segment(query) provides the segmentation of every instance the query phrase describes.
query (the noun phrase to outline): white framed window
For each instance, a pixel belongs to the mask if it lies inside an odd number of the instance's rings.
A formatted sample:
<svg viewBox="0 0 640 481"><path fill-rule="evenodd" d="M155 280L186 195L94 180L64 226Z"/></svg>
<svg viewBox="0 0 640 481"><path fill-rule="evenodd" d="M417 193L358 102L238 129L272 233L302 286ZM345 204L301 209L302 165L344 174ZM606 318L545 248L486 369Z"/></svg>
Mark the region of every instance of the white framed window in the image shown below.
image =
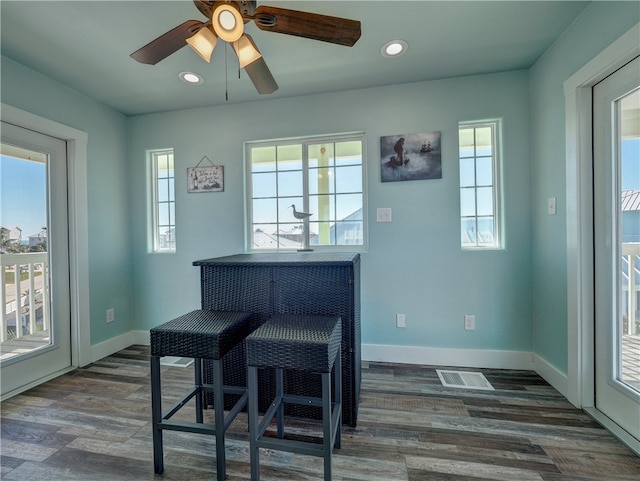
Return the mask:
<svg viewBox="0 0 640 481"><path fill-rule="evenodd" d="M245 142L247 194L247 240L248 250L296 250L305 247L304 235L308 235L308 247L314 250L363 250L366 242L365 161L365 138L363 133L253 142ZM297 212L312 214L307 220L295 218L293 205Z"/></svg>
<svg viewBox="0 0 640 481"><path fill-rule="evenodd" d="M500 162L500 120L491 120L489 121L465 122L459 122L459 133L460 210L461 228L461 245L463 249L477 249L481 248L496 249L503 248L501 237Z"/></svg>
<svg viewBox="0 0 640 481"><path fill-rule="evenodd" d="M174 156L173 149L150 151L150 164L151 220L150 251L155 252L176 252L175 230L176 226L175 217L175 189L174 166Z"/></svg>

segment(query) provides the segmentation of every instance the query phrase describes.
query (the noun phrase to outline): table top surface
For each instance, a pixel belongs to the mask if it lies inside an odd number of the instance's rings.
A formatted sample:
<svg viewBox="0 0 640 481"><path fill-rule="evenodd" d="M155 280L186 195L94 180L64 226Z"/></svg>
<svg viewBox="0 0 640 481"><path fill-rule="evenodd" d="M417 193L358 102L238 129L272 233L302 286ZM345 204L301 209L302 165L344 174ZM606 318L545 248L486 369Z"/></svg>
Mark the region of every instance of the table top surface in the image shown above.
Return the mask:
<svg viewBox="0 0 640 481"><path fill-rule="evenodd" d="M194 261L193 266L229 266L252 265L321 265L325 264L340 265L352 265L360 261L360 254L356 253L326 253L304 252L292 252L290 253L246 253Z"/></svg>

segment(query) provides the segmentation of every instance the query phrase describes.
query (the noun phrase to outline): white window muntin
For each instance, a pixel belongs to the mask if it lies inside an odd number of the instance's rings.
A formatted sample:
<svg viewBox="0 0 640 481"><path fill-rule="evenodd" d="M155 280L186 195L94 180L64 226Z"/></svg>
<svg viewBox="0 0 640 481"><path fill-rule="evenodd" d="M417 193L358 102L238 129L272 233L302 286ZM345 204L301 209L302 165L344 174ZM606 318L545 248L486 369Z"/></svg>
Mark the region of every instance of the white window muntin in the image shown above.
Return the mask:
<svg viewBox="0 0 640 481"><path fill-rule="evenodd" d="M150 252L176 252L175 230L176 226L175 215L175 185L174 156L173 149L163 149L149 152L150 166L150 188L151 196L150 209L151 213L150 238Z"/></svg>
<svg viewBox="0 0 640 481"><path fill-rule="evenodd" d="M501 189L501 126L499 120L459 122L459 142L461 245L463 249L503 249L502 228Z"/></svg>
<svg viewBox="0 0 640 481"><path fill-rule="evenodd" d="M318 212L320 198L326 198L322 204L325 209L328 203L334 215L329 221L323 218L320 223L312 216L310 221L311 231L323 224L326 232L330 223L333 228L330 242L322 245L310 245L315 250L364 250L366 243L366 194L365 183L366 177L365 138L363 133L348 134L249 142L245 143L246 190L247 194L246 211L247 222L246 241L248 250L294 250L300 247L298 243L279 236L280 227L289 227L299 221L286 222L281 219L291 213L290 204L296 204L297 209L307 212ZM359 145L358 161L346 161L334 152L332 168L344 173L351 168L358 168L362 174L357 180L358 188L352 191L346 191L338 186L340 176L336 176L328 191L318 192L317 186L310 185L309 176L312 172L320 173L327 167L309 161L318 159L311 152L323 143L332 148L337 145L356 141ZM357 213L355 221L340 217L339 212L347 212L339 206L349 195L359 199ZM256 169L254 153L269 152L276 165L266 170ZM270 187L265 190L264 185L254 181L254 175L267 175L274 176ZM255 245L255 229L263 227L272 230L264 232L262 245ZM263 221L264 206L260 203L267 205L266 210L276 213L276 218ZM350 223L350 230L341 235L338 244L338 230ZM268 242L272 243L268 246L263 244Z"/></svg>

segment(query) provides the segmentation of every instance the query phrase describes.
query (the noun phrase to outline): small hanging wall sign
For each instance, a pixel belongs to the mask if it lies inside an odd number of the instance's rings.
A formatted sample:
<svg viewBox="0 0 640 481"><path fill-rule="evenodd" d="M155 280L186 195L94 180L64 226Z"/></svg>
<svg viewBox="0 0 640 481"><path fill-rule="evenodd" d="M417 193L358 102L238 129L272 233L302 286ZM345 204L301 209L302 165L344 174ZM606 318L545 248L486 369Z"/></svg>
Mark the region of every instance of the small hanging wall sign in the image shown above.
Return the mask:
<svg viewBox="0 0 640 481"><path fill-rule="evenodd" d="M188 193L209 192L222 192L224 189L224 167L215 165L208 157L204 156L196 166L187 169ZM210 165L200 166L206 160Z"/></svg>

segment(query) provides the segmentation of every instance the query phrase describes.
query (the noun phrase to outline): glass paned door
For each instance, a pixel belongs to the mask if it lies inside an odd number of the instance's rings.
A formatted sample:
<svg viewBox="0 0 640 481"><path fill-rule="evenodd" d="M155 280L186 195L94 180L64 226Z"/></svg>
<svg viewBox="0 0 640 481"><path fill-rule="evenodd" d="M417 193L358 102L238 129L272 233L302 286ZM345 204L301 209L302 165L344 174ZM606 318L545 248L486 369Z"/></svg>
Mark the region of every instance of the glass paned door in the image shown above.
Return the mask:
<svg viewBox="0 0 640 481"><path fill-rule="evenodd" d="M13 125L2 122L0 149L0 280L0 345L1 393L3 397L10 393L70 366L71 362L70 304L69 299L69 271L66 142Z"/></svg>
<svg viewBox="0 0 640 481"><path fill-rule="evenodd" d="M596 348L595 371L595 386L596 408L634 437L640 440L640 329L638 311L638 298L640 279L640 57L594 86L594 219L595 271L595 344Z"/></svg>

